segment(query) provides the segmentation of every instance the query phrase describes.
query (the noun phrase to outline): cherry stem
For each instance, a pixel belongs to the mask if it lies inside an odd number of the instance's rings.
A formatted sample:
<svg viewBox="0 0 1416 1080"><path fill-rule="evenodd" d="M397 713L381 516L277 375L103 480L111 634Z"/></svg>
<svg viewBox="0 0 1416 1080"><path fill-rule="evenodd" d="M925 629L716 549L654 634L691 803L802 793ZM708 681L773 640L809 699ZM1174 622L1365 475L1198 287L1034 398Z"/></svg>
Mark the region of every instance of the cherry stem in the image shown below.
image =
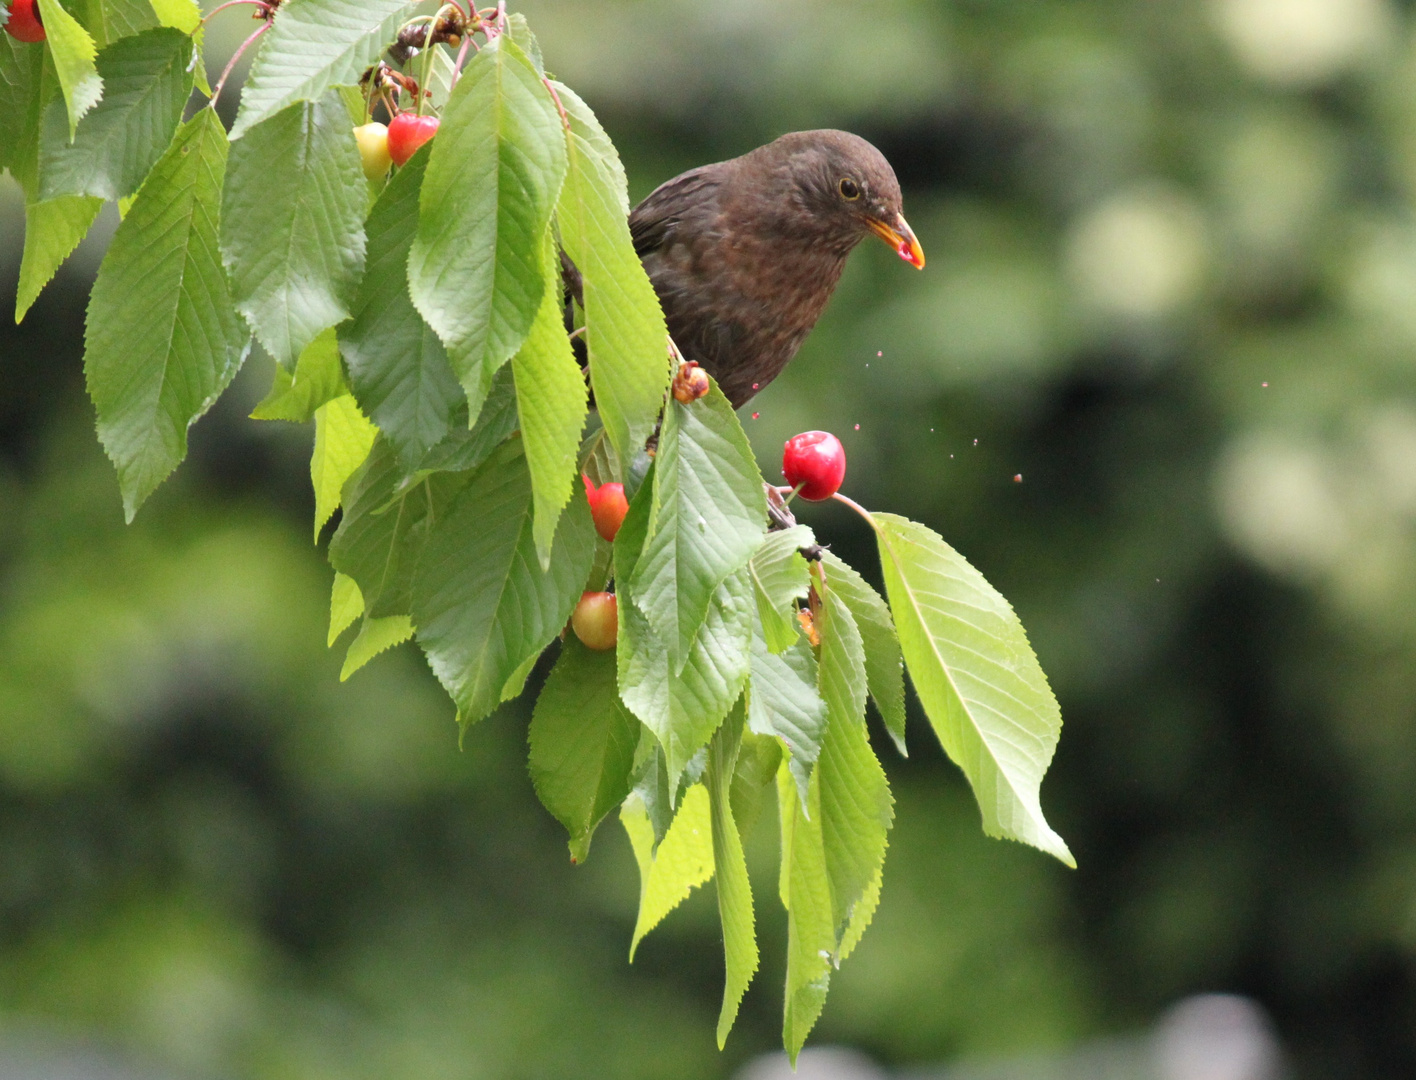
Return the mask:
<svg viewBox="0 0 1416 1080"><path fill-rule="evenodd" d="M268 13L270 9L269 4L262 0L226 0L204 16L201 21L204 24L219 12L231 7L241 5L251 5L261 8L264 12Z"/></svg>
<svg viewBox="0 0 1416 1080"><path fill-rule="evenodd" d="M844 504L853 510L863 518L872 528L878 531L878 527L871 513L853 500L837 492L832 495L833 499Z"/></svg>
<svg viewBox="0 0 1416 1080"><path fill-rule="evenodd" d="M376 95L375 80L372 76L368 81L369 85L364 95L365 110L364 111L364 124L371 123L373 116L374 100Z"/></svg>
<svg viewBox="0 0 1416 1080"><path fill-rule="evenodd" d="M804 481L789 489L784 499L784 504L789 505L805 485Z"/></svg>
<svg viewBox="0 0 1416 1080"><path fill-rule="evenodd" d="M833 494L831 498L851 508L869 523L873 529L877 527L874 519L870 512L850 498L837 492ZM784 495L789 499L797 493L802 485L798 485L795 489L785 486L774 486L774 490L780 495Z"/></svg>
<svg viewBox="0 0 1416 1080"><path fill-rule="evenodd" d="M543 76L542 81L549 91L554 101L563 124L567 132L570 132L571 127L569 119L560 97L558 93L550 79Z"/></svg>
<svg viewBox="0 0 1416 1080"><path fill-rule="evenodd" d="M227 64L213 90L208 106L214 109L220 94L228 77L245 50L273 25L273 21L266 21L247 38L235 52Z"/></svg>
<svg viewBox="0 0 1416 1080"><path fill-rule="evenodd" d="M425 97L430 95L429 88L433 66L434 52L437 46L431 43L432 32L436 22L436 16L433 22L429 23L426 33L426 55L422 68L422 80L417 89L417 115L422 116L423 112Z"/></svg>
<svg viewBox="0 0 1416 1080"><path fill-rule="evenodd" d="M470 26L464 36L455 61L454 70L450 84L455 87L460 77L469 48L473 46L472 37L473 31Z"/></svg>

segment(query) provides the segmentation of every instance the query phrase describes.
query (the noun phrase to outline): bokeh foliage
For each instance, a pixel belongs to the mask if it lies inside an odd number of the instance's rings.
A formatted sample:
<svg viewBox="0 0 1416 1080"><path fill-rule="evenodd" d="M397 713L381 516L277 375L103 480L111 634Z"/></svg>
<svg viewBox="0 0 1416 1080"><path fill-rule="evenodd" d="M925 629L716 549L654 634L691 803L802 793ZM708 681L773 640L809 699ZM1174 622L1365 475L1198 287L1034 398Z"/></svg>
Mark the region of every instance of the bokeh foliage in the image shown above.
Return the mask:
<svg viewBox="0 0 1416 1080"><path fill-rule="evenodd" d="M1144 1022L1176 995L1205 988L1252 992L1273 1012L1301 1075L1390 1077L1416 1068L1416 614L1416 393L1411 372L1416 341L1416 57L1407 8L1374 0L1016 3L576 4L526 3L553 71L582 91L625 153L633 196L686 166L736 153L791 127L845 125L877 142L897 166L930 269L907 275L888 251L863 248L799 361L743 417L766 469L787 434L815 426L839 432L852 462L845 489L935 527L1015 602L1060 696L1068 728L1042 799L1082 866L1074 875L1020 848L981 839L966 787L930 746L912 701L910 762L887 760L898 805L880 915L836 983L818 1030L899 1062L1045 1046ZM125 530L81 394L77 331L93 268L91 239L21 326L0 336L4 520L0 522L0 999L8 1019L100 1034L177 1066L265 1076L717 1076L776 1036L781 972L763 969L726 1058L711 1047L721 981L711 892L671 917L624 965L633 919L631 851L617 836L577 869L523 777L527 715L512 707L472 731L460 756L449 709L408 648L339 684L321 642L329 573L307 544L306 435L253 431L234 401L194 430L192 468ZM874 568L868 537L825 509L818 519L854 566ZM776 843L770 820L745 839L754 882ZM13 289L18 233L8 187L0 251ZM784 929L761 918L765 958ZM248 408L265 387L240 382Z"/></svg>

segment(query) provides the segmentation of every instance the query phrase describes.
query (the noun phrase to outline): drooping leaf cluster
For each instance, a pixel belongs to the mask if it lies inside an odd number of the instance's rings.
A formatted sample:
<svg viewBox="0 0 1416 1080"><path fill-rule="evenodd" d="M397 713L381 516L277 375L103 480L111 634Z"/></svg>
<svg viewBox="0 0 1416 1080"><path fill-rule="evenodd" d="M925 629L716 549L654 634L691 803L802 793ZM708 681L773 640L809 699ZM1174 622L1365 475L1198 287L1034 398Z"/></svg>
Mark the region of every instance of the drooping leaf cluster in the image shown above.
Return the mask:
<svg viewBox="0 0 1416 1080"><path fill-rule="evenodd" d="M124 213L93 290L86 325L86 380L129 519L185 456L187 430L229 385L256 339L279 365L256 418L314 423L315 539L333 516L330 645L349 634L343 678L389 647L414 636L467 727L521 693L541 656L556 653L529 724L529 772L543 804L568 830L572 859L584 860L599 822L617 810L641 870L641 905L631 949L695 887L715 878L726 955L720 1045L759 964L744 838L770 800L780 821L781 865L777 891L789 921L783 1041L794 1057L821 1011L832 971L858 943L879 901L893 798L865 725L869 699L901 754L905 745L904 665L943 746L974 786L986 831L1071 858L1040 812L1039 787L1060 733L1059 709L1016 617L1004 599L933 531L890 514L866 515L877 537L886 595L816 543L767 490L738 417L717 387L689 402L667 394L672 370L663 314L630 242L625 171L588 105L549 75L523 18L475 12L457 42L387 51L410 27L434 24L405 0L290 0L270 6L236 123L228 133L203 94L200 14L192 0L39 0L48 41L27 46L0 34L0 158L26 192L26 232L17 318L87 231L105 199ZM438 112L438 135L389 176L367 178L353 131L378 109ZM613 588L619 634L614 650L592 651L565 628L583 592ZM585 482L624 484L630 510L612 544L596 535ZM562 288L562 252L581 276L575 297ZM391 84L374 65L398 55L404 71Z"/></svg>

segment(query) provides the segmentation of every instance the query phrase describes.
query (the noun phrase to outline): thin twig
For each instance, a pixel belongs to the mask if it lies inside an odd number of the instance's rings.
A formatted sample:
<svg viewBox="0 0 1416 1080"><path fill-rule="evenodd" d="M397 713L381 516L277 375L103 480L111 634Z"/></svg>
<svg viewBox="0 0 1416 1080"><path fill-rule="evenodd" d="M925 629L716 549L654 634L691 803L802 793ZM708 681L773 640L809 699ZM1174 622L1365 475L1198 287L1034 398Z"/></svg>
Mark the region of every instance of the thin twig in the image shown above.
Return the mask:
<svg viewBox="0 0 1416 1080"><path fill-rule="evenodd" d="M463 39L456 58L451 84L454 88L460 78L465 60L470 47L475 48L472 37L474 31L469 27L468 31L463 35Z"/></svg>
<svg viewBox="0 0 1416 1080"><path fill-rule="evenodd" d="M246 4L258 7L267 12L270 10L269 5L265 0L226 0L204 16L201 21L204 24L214 16L221 11L234 6Z"/></svg>
<svg viewBox="0 0 1416 1080"><path fill-rule="evenodd" d="M235 52L226 66L214 89L208 105L215 110L216 103L227 78L245 50L273 25L273 21L266 21L247 38Z"/></svg>

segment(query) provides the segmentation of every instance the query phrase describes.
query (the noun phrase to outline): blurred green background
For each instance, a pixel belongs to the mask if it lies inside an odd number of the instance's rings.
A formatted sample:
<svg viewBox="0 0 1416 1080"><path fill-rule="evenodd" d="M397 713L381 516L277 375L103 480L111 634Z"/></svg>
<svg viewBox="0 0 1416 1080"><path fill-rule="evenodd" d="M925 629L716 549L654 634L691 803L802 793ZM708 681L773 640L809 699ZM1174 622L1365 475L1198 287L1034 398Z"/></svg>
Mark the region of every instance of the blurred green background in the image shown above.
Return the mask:
<svg viewBox="0 0 1416 1080"><path fill-rule="evenodd" d="M850 1043L891 1068L1052 1053L1147 1026L1178 997L1205 990L1249 994L1272 1016L1294 1077L1385 1078L1416 1075L1416 6L1391 0L525 1L550 67L591 101L623 150L635 198L689 165L735 155L794 127L845 126L877 142L897 168L929 266L918 274L874 242L857 252L829 311L793 366L742 415L770 476L786 436L813 427L836 430L849 452L848 494L934 526L1015 603L1061 700L1066 727L1042 800L1081 869L981 836L970 794L915 710L908 762L879 745L899 803L878 919L834 982L814 1043ZM113 221L111 207L20 327L0 325L0 1039L92 1040L175 1075L307 1078L725 1077L779 1039L784 918L772 899L773 825L750 837L765 961L725 1054L712 1045L723 963L711 888L669 919L626 964L638 887L624 834L609 821L585 866L571 867L558 826L537 805L523 767L527 708L515 703L474 729L459 754L452 708L410 645L339 684L340 654L324 648L330 570L309 540L308 429L244 420L271 375L259 358L194 433L190 460L127 528L82 387L82 315ZM20 195L0 180L0 309L12 305L23 229ZM878 580L870 539L850 516L824 507L804 515L840 553ZM239 8L212 21L208 62L217 70L251 26Z"/></svg>

